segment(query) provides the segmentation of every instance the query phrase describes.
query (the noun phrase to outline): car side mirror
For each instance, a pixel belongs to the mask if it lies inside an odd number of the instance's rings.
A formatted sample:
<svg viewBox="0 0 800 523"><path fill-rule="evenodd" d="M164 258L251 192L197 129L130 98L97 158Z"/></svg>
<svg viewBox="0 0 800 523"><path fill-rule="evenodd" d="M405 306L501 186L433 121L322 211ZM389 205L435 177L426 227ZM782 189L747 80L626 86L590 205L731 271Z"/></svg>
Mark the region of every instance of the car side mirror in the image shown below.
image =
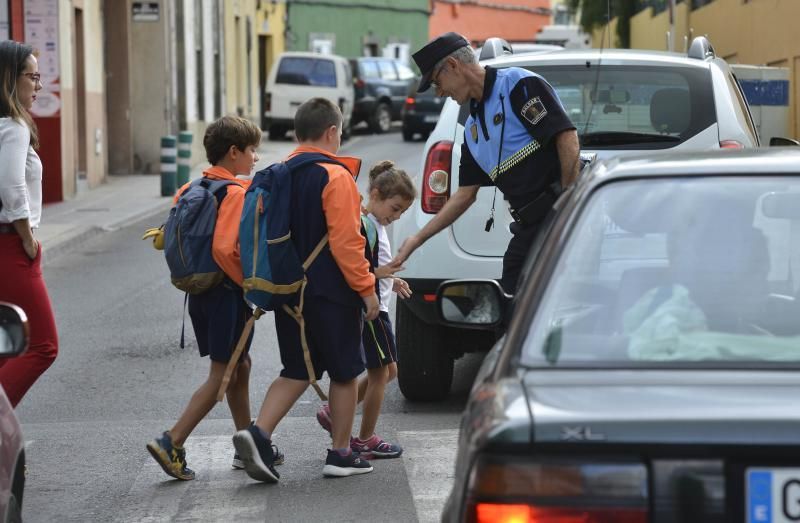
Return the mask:
<svg viewBox="0 0 800 523"><path fill-rule="evenodd" d="M0 302L0 357L16 356L27 350L29 339L29 328L27 318L24 312L20 307L8 303Z"/></svg>
<svg viewBox="0 0 800 523"><path fill-rule="evenodd" d="M500 325L508 304L512 297L504 293L497 281L493 280L453 280L444 282L440 285L437 291L436 303L439 316L444 324L456 327L482 329L491 329Z"/></svg>
<svg viewBox="0 0 800 523"><path fill-rule="evenodd" d="M771 146L800 146L800 142L796 140L790 138L780 137L771 137L769 144Z"/></svg>

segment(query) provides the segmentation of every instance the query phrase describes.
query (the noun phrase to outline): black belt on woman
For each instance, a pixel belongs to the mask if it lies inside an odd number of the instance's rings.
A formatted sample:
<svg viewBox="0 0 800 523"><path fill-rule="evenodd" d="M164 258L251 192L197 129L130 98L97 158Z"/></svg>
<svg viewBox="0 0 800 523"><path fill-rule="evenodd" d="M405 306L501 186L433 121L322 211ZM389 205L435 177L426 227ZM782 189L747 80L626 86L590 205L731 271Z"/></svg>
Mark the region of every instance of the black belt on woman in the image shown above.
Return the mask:
<svg viewBox="0 0 800 523"><path fill-rule="evenodd" d="M0 234L17 234L16 230L12 224L8 223L0 223Z"/></svg>

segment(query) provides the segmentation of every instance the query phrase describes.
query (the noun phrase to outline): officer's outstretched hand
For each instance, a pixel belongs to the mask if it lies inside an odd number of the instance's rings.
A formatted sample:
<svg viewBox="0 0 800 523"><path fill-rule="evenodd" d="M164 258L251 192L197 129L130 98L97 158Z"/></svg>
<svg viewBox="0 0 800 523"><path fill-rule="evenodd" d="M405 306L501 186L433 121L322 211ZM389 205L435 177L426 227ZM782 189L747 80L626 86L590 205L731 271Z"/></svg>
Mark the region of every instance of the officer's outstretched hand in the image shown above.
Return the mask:
<svg viewBox="0 0 800 523"><path fill-rule="evenodd" d="M379 302L376 294L374 292L370 295L362 298L366 310L365 314L364 319L369 321L373 320L378 316L379 310Z"/></svg>
<svg viewBox="0 0 800 523"><path fill-rule="evenodd" d="M376 278L381 279L394 276L393 275L397 272L404 270L405 268L396 258L385 265L375 268L374 273Z"/></svg>
<svg viewBox="0 0 800 523"><path fill-rule="evenodd" d="M400 247L396 256L394 257L393 262L400 264L404 263L408 258L423 242L418 239L417 236L411 236L404 241Z"/></svg>

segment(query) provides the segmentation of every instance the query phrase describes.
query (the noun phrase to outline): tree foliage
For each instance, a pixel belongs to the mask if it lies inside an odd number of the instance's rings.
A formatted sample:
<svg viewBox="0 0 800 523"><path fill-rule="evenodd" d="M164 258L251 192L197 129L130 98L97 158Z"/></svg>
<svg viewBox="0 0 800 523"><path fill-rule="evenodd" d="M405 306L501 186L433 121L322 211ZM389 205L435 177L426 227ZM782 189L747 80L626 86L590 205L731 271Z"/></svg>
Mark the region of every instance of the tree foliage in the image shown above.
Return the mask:
<svg viewBox="0 0 800 523"><path fill-rule="evenodd" d="M580 11L579 24L584 31L588 33L606 24L614 17L618 17L617 28L617 35L620 47L630 47L630 19L636 12L639 0L567 0L567 5L572 13Z"/></svg>

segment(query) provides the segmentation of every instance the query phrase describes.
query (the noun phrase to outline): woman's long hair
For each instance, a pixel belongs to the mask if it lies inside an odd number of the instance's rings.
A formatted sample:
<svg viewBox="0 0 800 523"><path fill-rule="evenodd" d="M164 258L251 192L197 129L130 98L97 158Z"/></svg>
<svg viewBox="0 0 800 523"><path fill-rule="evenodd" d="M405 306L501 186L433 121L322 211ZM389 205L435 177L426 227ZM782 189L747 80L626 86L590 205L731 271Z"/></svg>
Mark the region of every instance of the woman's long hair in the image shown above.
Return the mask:
<svg viewBox="0 0 800 523"><path fill-rule="evenodd" d="M30 144L37 150L39 146L38 130L30 114L22 105L18 99L16 89L18 79L25 69L27 58L33 54L33 48L29 45L10 40L0 42L0 117L10 117L19 122L24 122L30 130Z"/></svg>

